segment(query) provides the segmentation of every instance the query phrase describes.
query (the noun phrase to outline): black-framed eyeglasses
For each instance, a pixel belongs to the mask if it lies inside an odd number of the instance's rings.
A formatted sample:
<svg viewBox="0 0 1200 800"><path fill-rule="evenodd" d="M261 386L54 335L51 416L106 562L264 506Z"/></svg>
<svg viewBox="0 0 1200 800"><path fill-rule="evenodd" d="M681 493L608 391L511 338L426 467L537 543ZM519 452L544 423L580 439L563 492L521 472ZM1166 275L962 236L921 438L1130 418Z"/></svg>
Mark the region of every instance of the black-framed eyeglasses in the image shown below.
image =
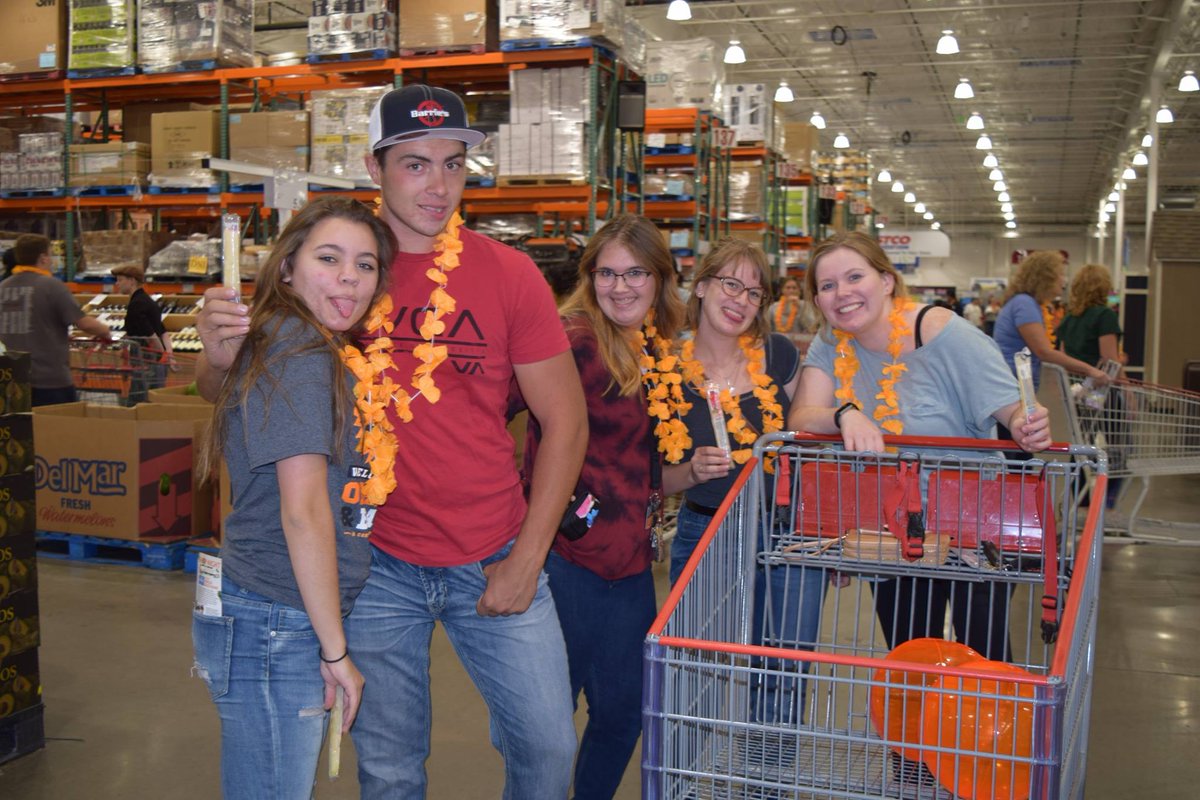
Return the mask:
<svg viewBox="0 0 1200 800"><path fill-rule="evenodd" d="M713 279L719 282L725 294L732 298L736 298L745 293L749 302L754 306L761 307L766 299L766 292L760 287L748 287L741 281L733 277L717 276Z"/></svg>
<svg viewBox="0 0 1200 800"><path fill-rule="evenodd" d="M645 285L652 272L641 268L632 268L621 273L608 268L598 268L591 271L595 285L600 288L609 288L615 285L618 278L622 278L627 286L632 289L637 289Z"/></svg>

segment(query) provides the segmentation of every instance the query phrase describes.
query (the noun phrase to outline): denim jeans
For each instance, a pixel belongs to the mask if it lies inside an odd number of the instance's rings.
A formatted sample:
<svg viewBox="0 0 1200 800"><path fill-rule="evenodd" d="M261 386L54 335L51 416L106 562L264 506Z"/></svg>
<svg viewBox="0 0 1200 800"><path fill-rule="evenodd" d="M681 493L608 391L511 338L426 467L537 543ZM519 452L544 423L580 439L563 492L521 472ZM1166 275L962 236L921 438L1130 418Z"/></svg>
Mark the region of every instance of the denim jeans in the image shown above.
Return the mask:
<svg viewBox="0 0 1200 800"><path fill-rule="evenodd" d="M755 576L754 611L752 634L752 643L784 648L815 649L827 577L826 570L812 567L776 566L766 569L759 566ZM770 659L765 662L756 662L755 667L766 677L754 685L754 719L761 722L796 723L802 718L804 705L804 682L801 675L808 670L808 662L799 662L800 673L791 676L793 661ZM683 506L678 513L676 534L671 544L671 582L675 582L691 555L712 518ZM765 544L760 537L758 547L763 550Z"/></svg>
<svg viewBox="0 0 1200 800"><path fill-rule="evenodd" d="M431 706L429 680L431 637L435 623L441 621L460 660L489 707L491 740L505 762L506 782L502 797L506 800L560 800L567 796L576 744L565 646L544 571L539 578L535 598L526 613L504 617L481 617L475 607L487 584L483 567L508 555L511 544L484 560L462 566L433 568L412 565L373 547L371 573L347 623L347 638L356 663L366 680L361 707L352 732L358 760L362 799L417 800L426 796L425 762L430 750Z"/></svg>
<svg viewBox="0 0 1200 800"><path fill-rule="evenodd" d="M222 616L193 615L194 670L206 682L221 719L221 778L223 797L241 800L306 800L312 796L327 715L323 708L324 682L320 673L319 642L306 613L242 589L225 577L222 588Z"/></svg>
<svg viewBox="0 0 1200 800"><path fill-rule="evenodd" d="M588 719L575 763L574 794L575 800L611 799L617 790L641 732L642 655L645 636L656 614L655 592L651 570L611 582L551 552L545 568L567 646L572 697L577 701L581 689L587 701Z"/></svg>

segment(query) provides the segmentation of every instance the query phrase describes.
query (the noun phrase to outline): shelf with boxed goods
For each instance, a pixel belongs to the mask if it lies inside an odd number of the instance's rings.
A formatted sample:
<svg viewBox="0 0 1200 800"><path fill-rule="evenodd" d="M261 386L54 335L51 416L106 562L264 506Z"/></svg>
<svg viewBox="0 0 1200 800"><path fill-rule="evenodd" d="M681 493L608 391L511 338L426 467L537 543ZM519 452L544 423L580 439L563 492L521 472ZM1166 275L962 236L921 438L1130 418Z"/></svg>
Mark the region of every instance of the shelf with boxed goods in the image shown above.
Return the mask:
<svg viewBox="0 0 1200 800"><path fill-rule="evenodd" d="M779 277L784 274L783 247L784 243L783 208L779 198L783 182L780 176L781 157L772 149L761 146L736 146L728 149L728 177L725 185L724 206L727 222L724 229L728 235L754 242L763 248Z"/></svg>

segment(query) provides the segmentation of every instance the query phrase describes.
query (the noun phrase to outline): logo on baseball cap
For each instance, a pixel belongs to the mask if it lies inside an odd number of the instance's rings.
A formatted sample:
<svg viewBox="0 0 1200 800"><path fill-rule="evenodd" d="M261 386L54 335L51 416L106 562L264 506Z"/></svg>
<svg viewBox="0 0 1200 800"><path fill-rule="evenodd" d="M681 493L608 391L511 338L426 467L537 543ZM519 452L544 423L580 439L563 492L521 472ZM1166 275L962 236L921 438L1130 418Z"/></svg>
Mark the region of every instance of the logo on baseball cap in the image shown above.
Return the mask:
<svg viewBox="0 0 1200 800"><path fill-rule="evenodd" d="M465 107L457 94L445 89L419 84L413 84L403 88L390 91L377 102L370 115L368 130L370 147L372 152L399 142L422 138L436 138L462 141L470 148L484 141L485 133L469 128Z"/></svg>

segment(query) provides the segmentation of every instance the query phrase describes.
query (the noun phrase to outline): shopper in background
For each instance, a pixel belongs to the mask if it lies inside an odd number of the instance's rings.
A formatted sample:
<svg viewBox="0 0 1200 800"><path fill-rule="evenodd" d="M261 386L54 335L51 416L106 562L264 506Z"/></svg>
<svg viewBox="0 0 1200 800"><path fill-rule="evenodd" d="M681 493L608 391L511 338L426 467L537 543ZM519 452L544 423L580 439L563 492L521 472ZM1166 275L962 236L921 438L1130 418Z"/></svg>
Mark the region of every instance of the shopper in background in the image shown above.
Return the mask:
<svg viewBox="0 0 1200 800"><path fill-rule="evenodd" d="M77 397L71 373L69 348L70 328L74 326L105 342L111 341L109 328L97 319L84 313L65 284L51 274L50 239L36 234L22 234L17 240L13 250L16 262L11 275L0 283L0 338L9 350L27 352L31 355L32 404L35 406L76 401Z"/></svg>
<svg viewBox="0 0 1200 800"><path fill-rule="evenodd" d="M813 333L817 324L812 307L802 296L800 281L794 277L788 277L782 282L780 298L768 308L767 317L773 331L787 336L803 354L811 342Z"/></svg>
<svg viewBox="0 0 1200 800"><path fill-rule="evenodd" d="M125 338L137 341L141 346L141 357L151 375L145 388L156 388L164 386L166 369L177 369L170 336L163 325L161 310L158 305L143 289L144 269L137 265L122 265L112 269L118 293L130 296L126 308L124 330Z"/></svg>
<svg viewBox="0 0 1200 800"><path fill-rule="evenodd" d="M977 295L973 298L964 306L962 315L966 321L978 328L983 328L983 310L980 299Z"/></svg>
<svg viewBox="0 0 1200 800"><path fill-rule="evenodd" d="M806 280L826 323L810 351L788 419L789 428L824 434L840 434L846 450L882 452L886 433L916 436L944 436L993 439L995 422L1008 423L1023 449L1034 453L1050 445L1049 413L1041 406L1026 420L1016 383L993 342L948 309L910 302L903 279L876 241L858 232L839 233L815 246ZM1007 660L1010 655L1008 628L1008 589L986 581L974 583L970 591L951 592L950 581L902 578L874 584L876 609L889 649L913 638L940 636L948 602L958 639L990 659Z"/></svg>
<svg viewBox="0 0 1200 800"><path fill-rule="evenodd" d="M325 197L312 202L293 217L258 275L249 330L215 401L213 419L203 453L202 473L214 476L223 458L230 475L233 509L223 526L221 606L192 612L196 673L206 681L222 722L222 788L225 798L254 797L303 800L312 796L326 718L337 690L344 692L344 731L352 726L359 704L364 680L349 653L342 623L367 579L370 563L369 537L374 510L364 501L368 454L359 450L353 377L343 362L342 350L359 330L369 308L386 290L386 274L396 246L391 232L366 206L345 197Z"/></svg>
<svg viewBox="0 0 1200 800"><path fill-rule="evenodd" d="M994 334L995 321L1001 309L1001 305L995 294L988 297L988 299L983 316L983 332L991 338Z"/></svg>
<svg viewBox="0 0 1200 800"><path fill-rule="evenodd" d="M1065 280L1065 261L1060 251L1034 251L1019 263L1009 287L1005 302L997 317L993 335L1010 370L1015 374L1014 355L1027 346L1032 355L1031 362L1035 389L1040 385L1041 361L1055 363L1071 371L1086 375L1101 383L1108 383L1107 375L1096 368L1053 348L1048 336L1042 307L1052 301L1062 290ZM1014 439L1013 433L1001 419L998 429L998 436L1003 439Z"/></svg>
<svg viewBox="0 0 1200 800"><path fill-rule="evenodd" d="M655 226L643 217L624 215L611 220L591 237L579 263L577 287L560 309L583 385L588 409L589 443L569 516L575 527L564 526L549 555L546 569L567 648L573 699L583 691L589 712L575 764L573 793L576 800L614 797L641 732L642 645L657 610L652 572L655 505L661 503L662 469L639 367L650 329L662 338L673 339L682 327L685 309L677 294L673 259ZM535 463L541 431L536 419L529 424L525 456L526 470ZM600 509L591 524L573 521L588 513L593 498Z"/></svg>
<svg viewBox="0 0 1200 800"><path fill-rule="evenodd" d="M563 798L567 794L576 747L566 650L543 566L578 474L586 445L586 408L576 368L549 288L530 258L462 227L457 214L466 181L465 154L485 136L469 127L462 99L446 90L413 83L385 95L371 113L366 168L381 188L380 215L400 242L388 293L362 340L381 367L370 383L384 400L397 445L392 488L375 516L371 574L346 626L350 646L367 683L354 735L363 798L424 798L430 737L429 651L434 624L439 621L488 705L493 742L506 762L505 798ZM211 289L197 325L205 346L197 371L201 392L210 396L246 332L245 307L232 302L233 290ZM509 385L514 377L542 433L526 504L505 423Z"/></svg>

